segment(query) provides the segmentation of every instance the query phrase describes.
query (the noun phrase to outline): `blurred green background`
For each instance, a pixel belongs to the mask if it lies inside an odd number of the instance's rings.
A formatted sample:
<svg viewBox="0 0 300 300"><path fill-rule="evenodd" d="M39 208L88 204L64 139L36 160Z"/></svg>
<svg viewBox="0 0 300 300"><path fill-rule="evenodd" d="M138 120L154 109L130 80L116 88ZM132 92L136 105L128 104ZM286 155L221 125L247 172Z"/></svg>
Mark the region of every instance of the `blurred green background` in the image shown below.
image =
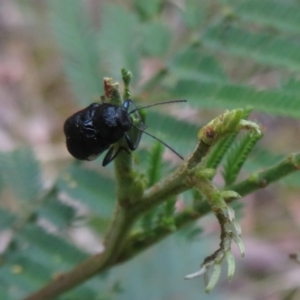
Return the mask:
<svg viewBox="0 0 300 300"><path fill-rule="evenodd" d="M0 277L0 299L19 299L43 286L55 275L70 269L89 255L101 251L103 234L109 221L115 196L113 166L101 167L101 157L95 162L77 163L66 151L62 129L64 120L76 111L99 99L103 92L102 77L112 77L121 83L120 69L124 67L133 72L132 97L138 104L148 104L169 99L187 99L189 103L149 109L147 115L148 131L161 138L186 157L196 146L198 128L226 109L253 106L250 119L259 121L264 130L264 137L252 152L238 180L246 178L251 172L264 169L290 153L300 150L300 2L295 0L169 0L126 0L122 1L72 0L27 1L1 0L0 5L0 245L1 256ZM239 260L237 248L233 250L237 258L237 270L232 282L228 283L225 276L210 295L205 295L202 280L184 281L184 276L197 270L202 260L216 248L219 242L219 228L216 220L211 215L175 234L127 263L91 280L60 298L64 300L89 299L123 299L167 300L188 299L299 299L300 267L288 258L289 254L299 251L300 200L299 196L300 176L296 174L239 201L238 210L247 256ZM148 168L153 140L144 136L138 151L133 154L138 168L143 171ZM170 151L164 151L162 175L167 174L180 162ZM190 192L178 197L178 205L187 205L193 197ZM221 167L214 183L222 187Z"/></svg>

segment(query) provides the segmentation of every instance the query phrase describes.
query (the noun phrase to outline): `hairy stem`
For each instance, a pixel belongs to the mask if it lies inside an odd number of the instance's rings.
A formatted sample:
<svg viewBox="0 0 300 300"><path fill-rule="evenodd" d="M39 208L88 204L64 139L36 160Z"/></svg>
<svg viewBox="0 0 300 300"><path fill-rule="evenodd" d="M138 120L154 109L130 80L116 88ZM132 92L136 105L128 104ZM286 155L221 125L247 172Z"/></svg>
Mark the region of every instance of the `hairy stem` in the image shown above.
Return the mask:
<svg viewBox="0 0 300 300"><path fill-rule="evenodd" d="M218 134L214 134L215 124L210 124L201 131L200 140L195 151L176 171L161 182L143 192L138 176L134 174L131 168L131 157L125 152L119 155L115 160L116 176L118 186L117 191L118 198L111 224L105 237L105 248L103 252L87 259L72 270L59 276L39 291L27 297L26 300L52 299L70 289L82 283L96 274L106 270L115 265L131 258L141 251L149 247L174 231L161 227L154 228L155 234L152 239L146 239L140 235L134 235L128 238L128 234L132 226L138 217L160 204L170 197L189 189L194 185L191 182L195 169L207 154L211 146L220 138L224 137L223 132L215 131ZM247 194L257 189L262 188L271 183L295 171L300 169L300 152L289 156L279 164L269 169L251 176L246 180L229 188L243 195ZM209 206L206 204L193 210L183 212L175 216L175 226L179 228L209 212ZM227 134L235 131L236 121L231 129L224 132ZM218 122L217 126L221 126Z"/></svg>
<svg viewBox="0 0 300 300"><path fill-rule="evenodd" d="M104 252L87 259L72 270L56 278L45 287L24 299L29 300L51 299L87 280L96 274L105 270L109 267L115 264L117 257L122 252L128 233L134 222L139 216L161 203L166 199L188 189L188 185L184 184L187 173L187 165L191 160L195 165L195 157L201 160L207 152L202 149L202 142L199 142L197 149L187 162L177 169L174 173L170 175L162 182L155 185L147 191L145 191L143 196L137 199L138 192L136 193L135 189L139 189L131 168L131 158L127 153L123 152L115 159L116 176L118 185L117 191L118 199L112 219L111 225L105 237ZM201 155L197 152L201 150Z"/></svg>
<svg viewBox="0 0 300 300"><path fill-rule="evenodd" d="M241 195L246 195L257 190L265 187L272 183L277 181L297 171L300 171L300 153L295 153L288 156L277 164L265 170L249 176L249 178L228 188L237 192ZM124 248L116 263L122 263L128 260L157 243L164 238L174 233L174 231L171 231L167 228L158 226L149 231L146 237L142 234L133 235L128 239ZM175 226L178 230L196 219L200 218L211 212L211 209L207 202L203 202L192 209L187 210L177 214L175 217ZM227 204L237 200L237 198L226 199ZM264 181L264 185L260 183Z"/></svg>
<svg viewBox="0 0 300 300"><path fill-rule="evenodd" d="M296 171L300 170L300 152L297 153L293 153L289 155L280 162L274 166L269 168L264 171L259 172L255 173L249 176L249 178L241 182L227 188L235 191L242 196L250 193L258 189L263 188L272 183L277 181L290 174Z"/></svg>

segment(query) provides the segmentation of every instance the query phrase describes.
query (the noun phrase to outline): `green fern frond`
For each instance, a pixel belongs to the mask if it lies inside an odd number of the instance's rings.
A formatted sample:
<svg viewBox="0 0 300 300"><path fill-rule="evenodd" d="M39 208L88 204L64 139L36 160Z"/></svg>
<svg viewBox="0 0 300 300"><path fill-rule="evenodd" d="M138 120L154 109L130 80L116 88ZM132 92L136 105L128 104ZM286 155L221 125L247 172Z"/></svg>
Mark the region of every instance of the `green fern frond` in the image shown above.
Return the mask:
<svg viewBox="0 0 300 300"><path fill-rule="evenodd" d="M43 280L38 282L39 278L33 276L32 272L27 272L27 262L30 263L30 261L24 258L25 267L19 263L23 263L23 261L16 260L12 265L5 264L7 265L2 266L0 270L1 286L7 286L7 297L1 299L15 300L24 298L25 295L33 291L45 282L45 280L49 280L49 276L44 276L44 270L45 269L41 268L41 277L39 277ZM36 264L37 269L35 270L38 275L38 269L39 265ZM14 290L12 293L12 288Z"/></svg>
<svg viewBox="0 0 300 300"><path fill-rule="evenodd" d="M168 51L172 37L172 33L170 29L161 21L154 21L142 24L140 27L141 32L140 32L142 40L141 43L141 49L145 55L152 56L162 56Z"/></svg>
<svg viewBox="0 0 300 300"><path fill-rule="evenodd" d="M163 226L165 228L169 228L169 230L175 230L176 228L174 227L175 223L174 218L176 199L174 196L173 198L169 199L158 208L156 224L157 225Z"/></svg>
<svg viewBox="0 0 300 300"><path fill-rule="evenodd" d="M48 260L44 261L45 264L59 264L63 267L73 266L76 262L78 263L88 256L74 245L75 244L70 244L66 239L56 235L46 232L43 228L39 227L35 224L29 224L16 236L16 240L19 245L26 244L30 246L33 252L35 251L47 256L48 255Z"/></svg>
<svg viewBox="0 0 300 300"><path fill-rule="evenodd" d="M42 265L34 259L29 258L26 254L17 254L9 256L9 260L10 264L9 268L4 271L7 274L0 274L0 277L9 275L5 271L12 272L15 277L16 281L12 281L17 285L19 285L28 290L34 289L45 282L51 279L52 273L50 269L49 269L44 261Z"/></svg>
<svg viewBox="0 0 300 300"><path fill-rule="evenodd" d="M64 229L71 224L75 217L76 213L75 207L73 207L59 200L56 193L52 193L46 196L43 200L43 204L39 206L37 210L37 214L39 217L49 221L52 224L59 230L63 230Z"/></svg>
<svg viewBox="0 0 300 300"><path fill-rule="evenodd" d="M243 136L241 140L236 143L230 148L228 153L226 157L226 160L224 164L223 175L226 185L228 186L234 183L238 175L240 170L247 158L250 152L258 141L262 136L262 135L248 133Z"/></svg>
<svg viewBox="0 0 300 300"><path fill-rule="evenodd" d="M209 27L201 38L201 40L205 45L211 49L235 56L242 57L248 59L252 59L262 64L281 68L285 68L291 71L300 71L300 61L299 42L293 38L265 32L253 32L234 25L227 25L221 24L219 25Z"/></svg>
<svg viewBox="0 0 300 300"><path fill-rule="evenodd" d="M250 158L246 161L243 167L248 173L252 173L257 171L259 169L266 168L276 164L284 158L284 155L275 153L268 149L259 147L255 147L252 152L252 154ZM279 185L282 185L286 187L293 188L297 188L299 187L300 177L300 173L296 171L296 173L289 175L278 182Z"/></svg>
<svg viewBox="0 0 300 300"><path fill-rule="evenodd" d="M295 173L288 176L281 181L281 183L283 186L295 189L297 189L299 188L300 176L299 172L297 173Z"/></svg>
<svg viewBox="0 0 300 300"><path fill-rule="evenodd" d="M271 26L277 29L284 31L299 34L300 22L299 4L292 1L282 1L266 0L262 1L258 0L247 0L245 1L240 1L236 8L232 7L235 11L240 19L244 21L251 22L265 26Z"/></svg>
<svg viewBox="0 0 300 300"><path fill-rule="evenodd" d="M101 28L98 36L97 37L98 47L101 54L101 63L105 68L105 74L110 74L110 77L117 78L121 77L119 71L121 67L130 70L134 75L131 81L133 84L139 80L140 71L141 49L140 41L142 38L141 33L141 24L139 21L138 15L129 10L126 9L125 6L108 3L102 5L100 19L101 17Z"/></svg>
<svg viewBox="0 0 300 300"><path fill-rule="evenodd" d="M0 279L1 283L6 283L11 287L13 282L14 288L21 294L17 299L24 298L24 294L30 293L38 288L46 282L52 279L54 275L67 270L73 265L81 261L88 256L75 246L68 243L63 237L49 233L44 228L38 227L36 224L32 223L25 226L22 230L17 233L11 246L7 248L3 256L5 262L0 269ZM6 299L16 299L10 297Z"/></svg>
<svg viewBox="0 0 300 300"><path fill-rule="evenodd" d="M79 287L74 290L72 290L64 295L63 297L60 297L61 300L80 299L98 300L111 300L114 298L110 294L114 293L112 292L105 292L103 291L107 289L100 286L102 285L95 286L97 285L95 284L91 285L89 282ZM100 299L99 297L99 293L101 293Z"/></svg>
<svg viewBox="0 0 300 300"><path fill-rule="evenodd" d="M10 292L9 290L10 284L6 282L2 282L1 286L0 287L0 299L12 299L11 295L10 297ZM15 281L10 281L13 282Z"/></svg>
<svg viewBox="0 0 300 300"><path fill-rule="evenodd" d="M295 78L289 78L288 81L282 83L281 87L283 91L290 94L295 96L299 95L300 91L300 81Z"/></svg>
<svg viewBox="0 0 300 300"><path fill-rule="evenodd" d="M193 45L186 48L182 50L176 55L170 61L168 65L169 70L173 73L179 78L192 79L196 80L197 79L202 80L200 81L226 82L227 80L226 76L221 66L215 57L208 54L204 52L202 48Z"/></svg>
<svg viewBox="0 0 300 300"><path fill-rule="evenodd" d="M97 98L103 93L102 88L102 81L104 77L100 71L100 62L97 43L97 38L92 25L91 19L84 7L82 1L78 0L68 0L62 1L58 0L48 1L51 12L51 18L53 31L63 55L64 66L69 80L72 86L75 95L75 99L83 106L90 104L91 100Z"/></svg>
<svg viewBox="0 0 300 300"><path fill-rule="evenodd" d="M263 111L269 113L273 113L279 115L294 117L300 117L300 98L299 94L293 94L286 90L277 89L267 90L257 90L254 88L249 86L234 84L226 84L210 82L201 82L194 80L180 80L172 92L172 94L178 97L184 97L189 100L189 104L199 107L222 107L227 109L239 107L244 108L250 105L254 109Z"/></svg>
<svg viewBox="0 0 300 300"><path fill-rule="evenodd" d="M0 229L2 230L12 228L14 223L16 222L17 218L13 213L3 207L0 207Z"/></svg>
<svg viewBox="0 0 300 300"><path fill-rule="evenodd" d="M200 24L205 21L206 14L209 10L209 6L210 2L211 1L203 0L200 2L197 0L185 0L184 5L184 9L180 9L179 11L181 15L183 21L187 27L192 29L192 28L196 29L199 28Z"/></svg>
<svg viewBox="0 0 300 300"><path fill-rule="evenodd" d="M213 148L206 158L206 160L205 164L207 168L217 168L220 163L221 162L229 147L231 146L237 135L237 133L233 133L235 134L230 134L228 137L224 138L217 143Z"/></svg>
<svg viewBox="0 0 300 300"><path fill-rule="evenodd" d="M11 189L18 199L22 199L26 202L27 208L29 208L28 204L34 202L40 195L43 189L42 176L40 169L39 164L35 158L31 149L18 149L14 151L4 153L0 153L0 176L2 177L3 183Z"/></svg>
<svg viewBox="0 0 300 300"><path fill-rule="evenodd" d="M162 139L168 144L181 154L184 155L189 152L191 148L195 147L195 138L199 129L199 127L193 124L187 122L183 120L179 120L174 117L169 115L162 112L159 113L155 111L149 109L147 112L147 131L156 136ZM150 140L147 136L143 136L143 141ZM185 96L184 99L188 99Z"/></svg>
<svg viewBox="0 0 300 300"><path fill-rule="evenodd" d="M213 148L206 158L205 164L207 168L211 168L216 169L219 165L227 151L230 147L234 141L238 133L233 133L218 142ZM247 119L248 118L251 111L251 109L245 109L243 119Z"/></svg>
<svg viewBox="0 0 300 300"><path fill-rule="evenodd" d="M262 168L267 168L279 162L284 158L284 154L275 153L269 149L261 147L259 145L253 149L251 157L245 162L244 167L247 172L252 173Z"/></svg>
<svg viewBox="0 0 300 300"><path fill-rule="evenodd" d="M115 191L113 181L107 177L102 175L95 171L84 168L82 165L74 165L62 173L57 182L57 187L60 192L66 193L69 197L82 203L88 207L90 211L104 218L109 218L110 214L112 213L115 196Z"/></svg>
<svg viewBox="0 0 300 300"><path fill-rule="evenodd" d="M156 183L157 182L158 182L161 177L162 167L162 157L164 149L164 148L161 143L157 142L154 142L149 154L148 159L147 175L148 183L148 187L150 187ZM143 218L141 220L141 224L144 230L147 230L151 228L153 224L153 219L156 214L157 209L155 209L145 214Z"/></svg>
<svg viewBox="0 0 300 300"><path fill-rule="evenodd" d="M155 0L151 1L145 0L134 0L133 3L135 9L139 14L140 17L145 21L153 18L158 14L159 14L163 6L163 0Z"/></svg>
<svg viewBox="0 0 300 300"><path fill-rule="evenodd" d="M157 142L155 142L152 147L149 154L148 163L147 175L148 181L148 186L150 187L160 180L161 176L162 162L162 156L164 149L161 143Z"/></svg>
<svg viewBox="0 0 300 300"><path fill-rule="evenodd" d="M174 198L175 199L170 199L165 203L164 204L163 215L167 217L173 217L175 211L175 207L176 199Z"/></svg>
<svg viewBox="0 0 300 300"><path fill-rule="evenodd" d="M156 73L147 81L140 87L140 93L154 91L160 88L164 79L168 74L168 72L166 69L162 69Z"/></svg>

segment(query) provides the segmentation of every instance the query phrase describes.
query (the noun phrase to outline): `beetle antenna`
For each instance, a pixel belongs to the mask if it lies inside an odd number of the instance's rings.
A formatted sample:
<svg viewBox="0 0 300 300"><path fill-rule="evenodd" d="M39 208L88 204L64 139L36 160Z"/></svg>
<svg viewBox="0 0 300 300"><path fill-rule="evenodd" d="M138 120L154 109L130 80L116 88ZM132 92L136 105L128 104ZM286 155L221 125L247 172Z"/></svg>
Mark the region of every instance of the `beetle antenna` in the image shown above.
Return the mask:
<svg viewBox="0 0 300 300"><path fill-rule="evenodd" d="M129 114L133 113L139 110L147 108L154 106L173 103L183 102L187 102L187 100L180 99L178 100L173 100L162 102L160 102L156 103L141 107L136 108L129 112Z"/></svg>
<svg viewBox="0 0 300 300"><path fill-rule="evenodd" d="M169 149L180 158L183 160L184 160L183 156L180 155L177 151L167 144L158 138L147 132L142 129L137 127L136 125L132 123L132 126L136 127L135 128L149 136L158 141L162 144Z"/></svg>

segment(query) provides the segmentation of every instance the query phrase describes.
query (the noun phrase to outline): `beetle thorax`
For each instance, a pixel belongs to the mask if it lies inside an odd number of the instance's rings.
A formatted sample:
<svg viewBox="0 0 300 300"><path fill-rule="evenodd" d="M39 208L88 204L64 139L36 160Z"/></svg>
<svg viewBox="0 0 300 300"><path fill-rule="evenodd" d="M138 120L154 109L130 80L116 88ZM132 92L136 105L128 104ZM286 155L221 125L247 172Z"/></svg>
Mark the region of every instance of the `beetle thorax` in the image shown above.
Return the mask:
<svg viewBox="0 0 300 300"><path fill-rule="evenodd" d="M129 130L131 128L132 124L132 120L130 116L127 111L123 108L121 107L117 107L116 110L116 120L119 127L125 132Z"/></svg>

